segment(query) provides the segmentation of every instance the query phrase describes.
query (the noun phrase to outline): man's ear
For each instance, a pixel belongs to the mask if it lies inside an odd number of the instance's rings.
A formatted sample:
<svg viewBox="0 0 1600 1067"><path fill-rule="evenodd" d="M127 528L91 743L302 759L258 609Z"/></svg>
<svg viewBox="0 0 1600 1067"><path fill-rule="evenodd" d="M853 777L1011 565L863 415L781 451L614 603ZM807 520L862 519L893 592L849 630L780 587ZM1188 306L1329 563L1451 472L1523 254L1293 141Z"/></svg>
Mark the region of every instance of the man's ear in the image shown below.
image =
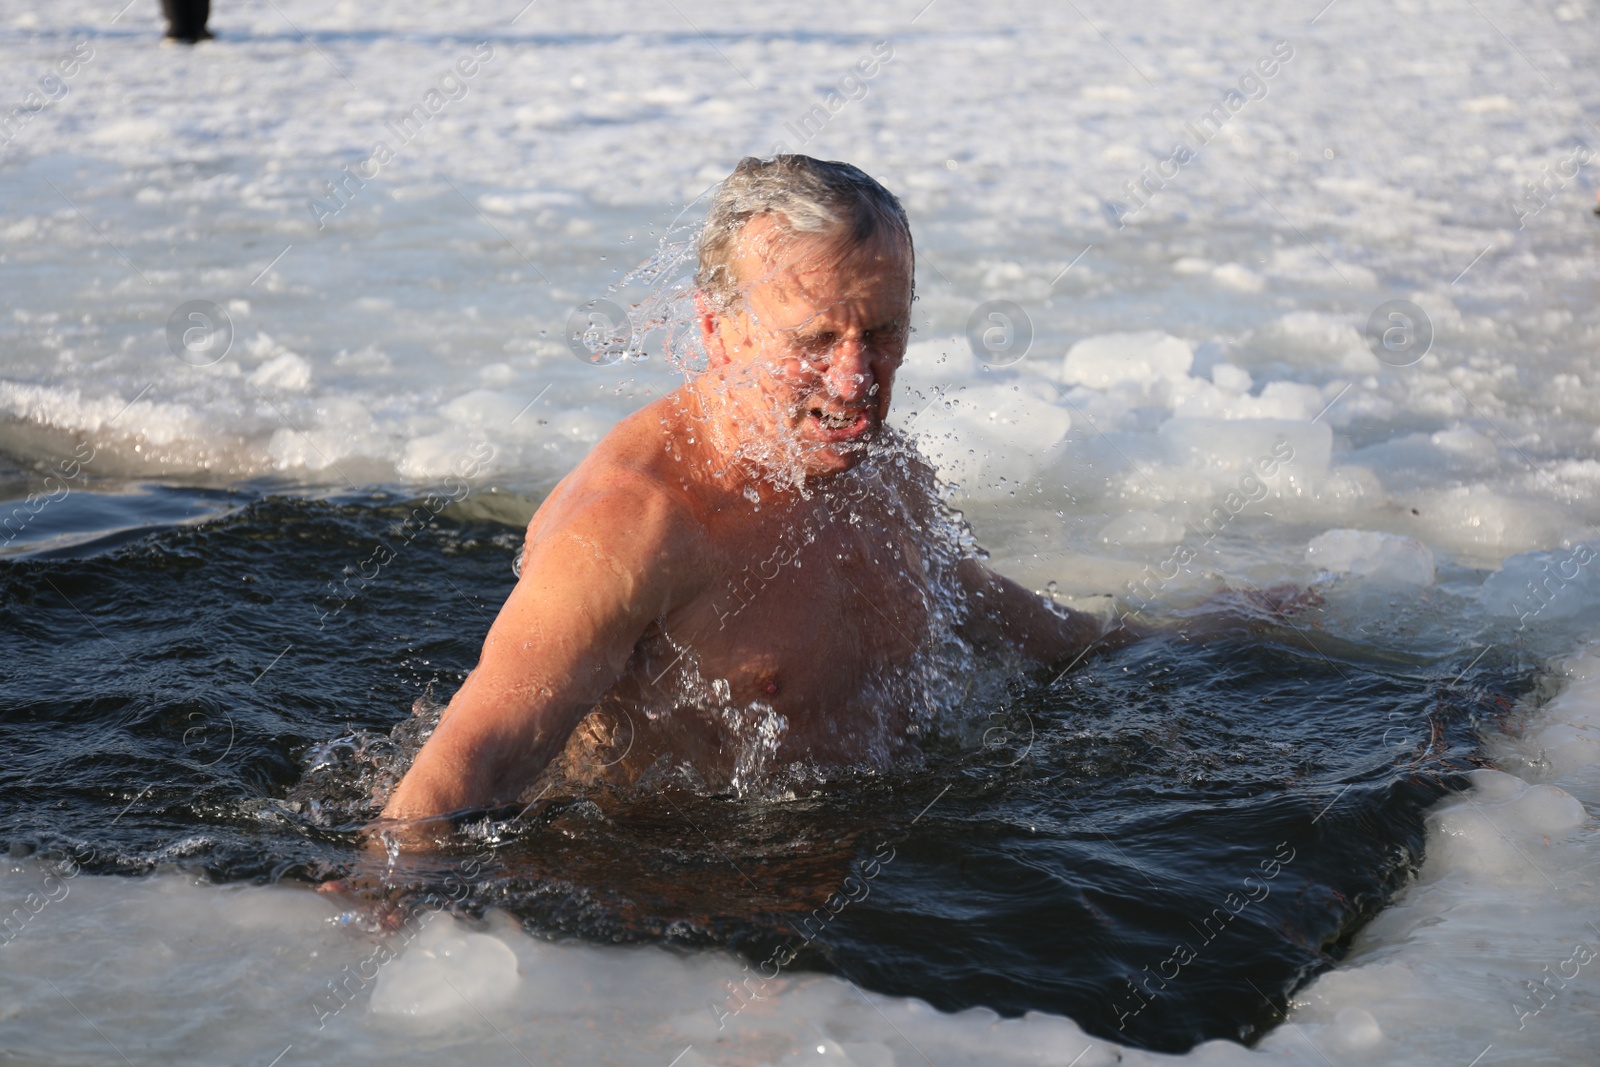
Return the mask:
<svg viewBox="0 0 1600 1067"><path fill-rule="evenodd" d="M710 366L719 366L727 364L730 360L719 329L723 316L712 307L711 303L703 290L697 290L694 297L697 311L697 319L701 330L703 346L707 354Z"/></svg>

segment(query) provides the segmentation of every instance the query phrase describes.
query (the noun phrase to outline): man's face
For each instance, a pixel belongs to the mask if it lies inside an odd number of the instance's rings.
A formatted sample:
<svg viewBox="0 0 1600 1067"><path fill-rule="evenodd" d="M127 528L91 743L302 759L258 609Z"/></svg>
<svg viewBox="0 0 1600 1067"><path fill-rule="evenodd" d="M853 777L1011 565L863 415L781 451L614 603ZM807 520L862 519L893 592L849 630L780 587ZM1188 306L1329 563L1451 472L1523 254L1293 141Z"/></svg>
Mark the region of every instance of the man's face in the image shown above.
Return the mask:
<svg viewBox="0 0 1600 1067"><path fill-rule="evenodd" d="M709 315L702 322L713 367L720 370L739 410L750 419L736 427L742 440L760 437L781 451L774 459L799 464L807 476L836 473L861 461L867 444L878 433L889 411L893 378L904 357L909 332L912 268L908 251L890 237L854 247L830 234L789 235L768 216L759 216L746 225L733 266L744 298L729 313Z"/></svg>

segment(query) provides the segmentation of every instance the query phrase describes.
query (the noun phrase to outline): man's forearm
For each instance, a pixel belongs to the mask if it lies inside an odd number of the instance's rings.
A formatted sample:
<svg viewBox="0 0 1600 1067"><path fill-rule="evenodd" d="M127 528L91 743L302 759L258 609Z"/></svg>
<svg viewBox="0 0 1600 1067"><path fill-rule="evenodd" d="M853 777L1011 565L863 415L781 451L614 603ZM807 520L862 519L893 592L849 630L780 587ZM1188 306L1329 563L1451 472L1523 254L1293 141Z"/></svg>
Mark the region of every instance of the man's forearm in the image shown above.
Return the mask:
<svg viewBox="0 0 1600 1067"><path fill-rule="evenodd" d="M1102 637L1104 627L1099 619L1087 613L1058 607L1052 610L1042 598L1009 579L990 570L975 558L962 562L960 576L972 603L964 635L981 643L1003 640L1037 662L1051 664L1076 657Z"/></svg>
<svg viewBox="0 0 1600 1067"><path fill-rule="evenodd" d="M382 813L384 819L413 819L434 817L466 809L491 805L499 799L493 780L495 776L482 763L438 745L431 738L391 795Z"/></svg>
<svg viewBox="0 0 1600 1067"><path fill-rule="evenodd" d="M483 694L475 676L470 676L386 803L383 818L409 819L433 817L467 809L514 802L563 747L585 708L562 708L549 703L524 709L491 703L495 694Z"/></svg>

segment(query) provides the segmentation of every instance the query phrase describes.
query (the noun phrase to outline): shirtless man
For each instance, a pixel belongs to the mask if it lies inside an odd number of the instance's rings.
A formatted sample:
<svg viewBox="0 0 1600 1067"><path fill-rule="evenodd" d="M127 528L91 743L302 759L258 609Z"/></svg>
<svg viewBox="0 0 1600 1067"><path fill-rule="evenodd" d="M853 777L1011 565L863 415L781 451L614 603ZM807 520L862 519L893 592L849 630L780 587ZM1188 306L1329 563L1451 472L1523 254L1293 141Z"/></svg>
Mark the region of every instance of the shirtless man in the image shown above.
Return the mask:
<svg viewBox="0 0 1600 1067"><path fill-rule="evenodd" d="M800 761L832 765L887 758L904 742L909 709L883 695L945 626L976 645L1006 645L1037 663L1067 662L1103 636L1098 619L1055 607L961 553L934 551L944 516L928 466L886 424L897 370L905 355L912 311L913 245L899 200L857 168L796 155L741 162L716 196L700 241L699 324L708 366L681 387L620 422L552 492L530 522L520 578L487 635L480 659L387 803L384 818L414 820L523 799L552 761L581 776L635 781L651 768L691 766L712 787L740 786L752 748L766 751L767 767ZM619 709L629 722L626 756L605 760L579 725L604 706ZM955 594L955 611L939 608L941 588Z"/></svg>

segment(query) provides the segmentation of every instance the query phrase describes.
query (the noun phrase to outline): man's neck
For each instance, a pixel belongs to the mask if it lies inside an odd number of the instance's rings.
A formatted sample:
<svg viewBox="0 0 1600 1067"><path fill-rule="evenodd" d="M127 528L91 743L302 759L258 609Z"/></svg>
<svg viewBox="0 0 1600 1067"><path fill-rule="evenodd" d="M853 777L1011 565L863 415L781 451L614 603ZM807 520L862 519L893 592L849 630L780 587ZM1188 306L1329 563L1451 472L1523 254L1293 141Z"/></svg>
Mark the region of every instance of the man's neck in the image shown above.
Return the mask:
<svg viewBox="0 0 1600 1067"><path fill-rule="evenodd" d="M751 488L763 499L791 496L807 497L834 476L805 471L798 447L770 429L774 418L762 408L764 398L757 388L730 380L712 369L685 384L679 414L693 430L705 477L726 489L746 496Z"/></svg>

